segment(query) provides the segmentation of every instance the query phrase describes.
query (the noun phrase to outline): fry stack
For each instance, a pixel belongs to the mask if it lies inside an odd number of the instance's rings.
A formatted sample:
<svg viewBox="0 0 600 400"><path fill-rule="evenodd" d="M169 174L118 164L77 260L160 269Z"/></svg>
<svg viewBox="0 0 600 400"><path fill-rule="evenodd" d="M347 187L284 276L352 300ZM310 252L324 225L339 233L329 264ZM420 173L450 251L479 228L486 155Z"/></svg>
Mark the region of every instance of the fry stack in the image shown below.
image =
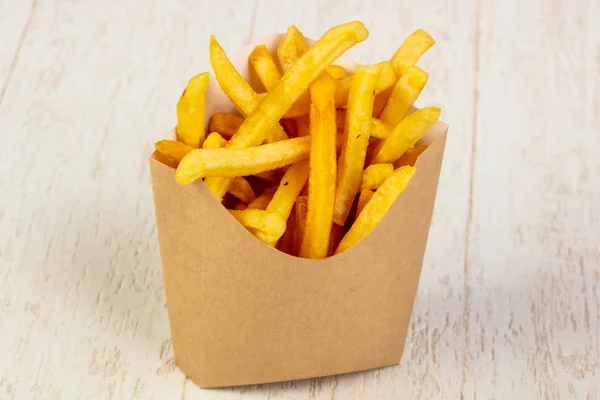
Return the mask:
<svg viewBox="0 0 600 400"><path fill-rule="evenodd" d="M239 74L214 36L210 37L210 57L216 81L240 114L217 113L212 115L206 131L205 97L210 74L203 72L190 80L177 105L177 141L165 140L156 143L156 150L176 163L176 182L184 185L200 179L228 209L233 217L261 241L290 255L314 259L325 258L349 249L372 231L409 184L416 171L415 164L418 157L427 147L417 143L440 118L440 108L426 107L411 113L413 106L426 84L429 75L415 64L435 42L424 30L417 30L406 39L390 59L376 64L359 66L350 75L344 68L331 64L346 51L367 38L369 32L361 22L350 22L330 29L310 47L296 26L289 27L275 54L262 45L256 47L248 59L265 91L258 92Z"/></svg>

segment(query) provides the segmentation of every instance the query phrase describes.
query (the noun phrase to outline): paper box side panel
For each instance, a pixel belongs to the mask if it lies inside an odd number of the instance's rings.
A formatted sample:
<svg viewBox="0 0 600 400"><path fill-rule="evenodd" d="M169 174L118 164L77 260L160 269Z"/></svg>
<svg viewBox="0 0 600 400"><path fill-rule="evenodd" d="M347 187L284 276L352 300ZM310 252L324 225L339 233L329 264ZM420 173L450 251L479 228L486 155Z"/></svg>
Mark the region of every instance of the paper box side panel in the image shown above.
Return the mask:
<svg viewBox="0 0 600 400"><path fill-rule="evenodd" d="M202 362L190 363L191 368L181 368L203 387L237 385L298 379L349 372L394 364L400 360L417 288L427 239L445 140L443 135L423 154L418 166L419 171L407 190L373 233L347 252L325 260L307 260L291 257L272 249L248 234L232 219L222 218L219 232L202 237L202 310L190 324L196 325L187 332L199 332L196 345L201 347ZM220 219L221 204L203 197L200 220Z"/></svg>

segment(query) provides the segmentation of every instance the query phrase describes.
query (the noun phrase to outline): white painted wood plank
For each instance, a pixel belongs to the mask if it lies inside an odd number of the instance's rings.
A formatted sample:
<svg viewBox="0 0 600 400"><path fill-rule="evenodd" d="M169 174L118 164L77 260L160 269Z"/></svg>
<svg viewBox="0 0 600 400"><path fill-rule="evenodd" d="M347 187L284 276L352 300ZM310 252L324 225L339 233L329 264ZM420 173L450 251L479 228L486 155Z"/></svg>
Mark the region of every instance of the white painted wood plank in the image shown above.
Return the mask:
<svg viewBox="0 0 600 400"><path fill-rule="evenodd" d="M480 26L477 116L473 189L466 282L468 304L467 351L463 373L464 398L597 398L599 394L600 355L599 351L600 275L600 217L598 203L600 192L600 139L598 135L600 120L600 33L595 16L600 15L599 3L595 1L515 1L482 1Z"/></svg>
<svg viewBox="0 0 600 400"><path fill-rule="evenodd" d="M18 58L23 40L29 30L32 17L35 12L35 1L31 0L26 0L17 2L6 0L0 2L0 102L1 105L5 96L7 86Z"/></svg>

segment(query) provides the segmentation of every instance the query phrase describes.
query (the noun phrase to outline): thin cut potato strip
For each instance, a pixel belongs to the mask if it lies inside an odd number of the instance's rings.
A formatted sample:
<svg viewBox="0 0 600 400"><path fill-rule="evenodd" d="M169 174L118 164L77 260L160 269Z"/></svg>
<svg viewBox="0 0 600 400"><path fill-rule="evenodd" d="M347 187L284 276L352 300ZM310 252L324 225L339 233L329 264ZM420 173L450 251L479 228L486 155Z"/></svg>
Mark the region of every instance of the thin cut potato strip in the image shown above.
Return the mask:
<svg viewBox="0 0 600 400"><path fill-rule="evenodd" d="M283 177L271 201L266 209L269 212L273 212L281 215L284 220L287 221L298 196L306 183L309 175L309 165L308 161L303 161L290 166Z"/></svg>
<svg viewBox="0 0 600 400"><path fill-rule="evenodd" d="M267 206L271 201L275 193L275 188L271 189L267 189L261 194L248 204L246 208L249 209L253 209L266 210Z"/></svg>
<svg viewBox="0 0 600 400"><path fill-rule="evenodd" d="M395 127L391 135L387 138L381 141L374 151L372 157L371 164L380 163L393 163L397 160L432 128L438 120L441 112L438 107L427 107L416 111L408 116Z"/></svg>
<svg viewBox="0 0 600 400"><path fill-rule="evenodd" d="M261 102L258 95L254 91L251 86L247 83L235 68L213 34L210 39L210 56L211 64L214 70L217 81L223 91L242 114L246 116L252 115L258 108ZM274 123L265 134L263 141L266 139L269 143L287 139L287 135L283 129L279 124ZM236 136L235 134L231 140Z"/></svg>
<svg viewBox="0 0 600 400"><path fill-rule="evenodd" d="M284 173L281 170L277 169L275 170L271 170L259 173L254 175L258 178L268 182L278 183L281 179Z"/></svg>
<svg viewBox="0 0 600 400"><path fill-rule="evenodd" d="M358 192L362 176L363 167L365 162L371 129L371 117L375 90L381 69L377 64L372 66L359 66L356 70L352 87L349 95L343 147L338 163L337 180L333 221L339 225L343 226L349 213L355 197Z"/></svg>
<svg viewBox="0 0 600 400"><path fill-rule="evenodd" d="M384 139L390 136L392 129L390 126L378 119L374 118L371 121L371 137L378 139Z"/></svg>
<svg viewBox="0 0 600 400"><path fill-rule="evenodd" d="M233 114L227 113L215 113L212 117L209 126L209 132L217 132L223 136L229 138L234 135L237 130L242 123L244 119L241 117Z"/></svg>
<svg viewBox="0 0 600 400"><path fill-rule="evenodd" d="M337 79L345 77L347 73L344 67L337 65L331 65L326 68L326 71L330 74L332 78Z"/></svg>
<svg viewBox="0 0 600 400"><path fill-rule="evenodd" d="M225 146L227 142L227 140L222 137L218 132L212 132L212 133L208 135L203 144L202 148L205 149L210 149L221 148Z"/></svg>
<svg viewBox="0 0 600 400"><path fill-rule="evenodd" d="M287 72L308 49L308 47L305 38L296 26L292 25L289 26L285 35L277 51L278 58L281 66L284 72Z"/></svg>
<svg viewBox="0 0 600 400"><path fill-rule="evenodd" d="M207 72L194 76L188 83L178 102L176 107L178 120L176 130L178 141L194 148L200 148L205 138L205 95L210 76Z"/></svg>
<svg viewBox="0 0 600 400"><path fill-rule="evenodd" d="M244 210L229 210L230 214L239 222L261 240L270 245L278 240L283 234L286 228L286 222L280 215L262 210L252 209L246 209Z"/></svg>
<svg viewBox="0 0 600 400"><path fill-rule="evenodd" d="M360 193L358 198L356 212L356 216L360 215L360 214L369 200L371 199L374 193L372 190L367 189L363 189Z"/></svg>
<svg viewBox="0 0 600 400"><path fill-rule="evenodd" d="M404 191L412 179L416 171L415 167L406 166L398 169L383 182L364 207L362 211L341 241L334 254L338 254L353 246L366 236L379 224L396 200Z"/></svg>
<svg viewBox="0 0 600 400"><path fill-rule="evenodd" d="M180 163L176 171L176 179L179 184L186 184L205 177L223 177L228 182L224 190L228 189L231 178L238 176L248 176L275 169L301 161L309 157L310 137L301 137L245 149L233 149L229 148L213 149L196 149L185 156ZM210 180L206 179L206 183Z"/></svg>
<svg viewBox="0 0 600 400"><path fill-rule="evenodd" d="M428 74L424 70L417 66L411 66L399 79L394 88L381 115L381 120L389 125L394 127L404 119L409 112L425 86L428 79Z"/></svg>
<svg viewBox="0 0 600 400"><path fill-rule="evenodd" d="M418 29L409 36L405 40L392 57L390 61L399 77L405 74L410 67L416 64L423 54L431 47L435 44L435 40L428 33L421 29Z"/></svg>
<svg viewBox="0 0 600 400"><path fill-rule="evenodd" d="M407 150L394 164L394 168L398 168L405 165L414 166L419 156L427 149L428 145L417 145Z"/></svg>
<svg viewBox="0 0 600 400"><path fill-rule="evenodd" d="M290 255L294 255L294 238L296 227L296 212L295 205L287 222L286 230L278 242L276 247L281 251Z"/></svg>
<svg viewBox="0 0 600 400"><path fill-rule="evenodd" d="M272 91L281 78L281 74L278 69L274 59L265 45L258 45L250 55L249 60L253 67L259 79L267 91Z"/></svg>
<svg viewBox="0 0 600 400"><path fill-rule="evenodd" d="M234 196L238 199L247 204L253 201L256 197L254 192L249 182L244 178L240 176L233 179L228 191L228 192Z"/></svg>
<svg viewBox="0 0 600 400"><path fill-rule="evenodd" d="M260 145L265 139L269 130L276 125L297 99L307 90L309 85L319 76L321 72L348 49L367 38L368 32L361 22L350 22L330 29L284 74L279 83L265 98L253 114L248 116L228 144L228 148L237 149ZM221 201L231 181L225 178L212 178L205 181L212 193Z"/></svg>
<svg viewBox="0 0 600 400"><path fill-rule="evenodd" d="M235 210L243 210L247 208L247 205L242 201L238 201L235 206Z"/></svg>
<svg viewBox="0 0 600 400"><path fill-rule="evenodd" d="M360 188L361 191L367 189L373 190L377 189L386 178L394 172L394 166L390 163L384 163L380 164L373 164L367 167L363 172L362 180Z"/></svg>
<svg viewBox="0 0 600 400"><path fill-rule="evenodd" d="M336 180L336 136L335 86L332 78L328 73L324 73L310 86L309 91L311 101L310 124L311 147L309 161L310 165L308 187L308 199L306 220L302 243L299 255L306 258L324 258L328 256L329 244L335 198Z"/></svg>
<svg viewBox="0 0 600 400"><path fill-rule="evenodd" d="M380 62L382 63L375 64L381 68L380 77L375 90L375 95L393 87L397 80L397 76L392 66L389 62ZM336 107L346 107L350 91L355 74L355 73L336 80Z"/></svg>
<svg viewBox="0 0 600 400"><path fill-rule="evenodd" d="M175 141L169 140L161 140L155 144L155 149L163 155L171 158L178 163L182 160L185 155L194 150L194 148L183 143Z"/></svg>
<svg viewBox="0 0 600 400"><path fill-rule="evenodd" d="M298 256L301 250L305 227L307 215L307 207L308 200L307 196L299 196L296 202L295 209L295 226L293 238L293 248L292 255Z"/></svg>

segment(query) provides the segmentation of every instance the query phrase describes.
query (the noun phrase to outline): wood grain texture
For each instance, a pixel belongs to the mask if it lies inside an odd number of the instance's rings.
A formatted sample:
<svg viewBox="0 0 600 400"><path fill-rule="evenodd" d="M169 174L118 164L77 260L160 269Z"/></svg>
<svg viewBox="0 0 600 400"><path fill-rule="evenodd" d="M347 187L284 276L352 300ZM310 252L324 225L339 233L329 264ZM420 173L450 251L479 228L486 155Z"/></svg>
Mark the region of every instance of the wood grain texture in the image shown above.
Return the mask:
<svg viewBox="0 0 600 400"><path fill-rule="evenodd" d="M596 21L600 6L596 0L507 0L434 0L425 4L407 0L247 1L146 1L143 6L132 0L78 1L0 1L0 280L0 399L247 399L550 398L600 398L600 180L600 28ZM353 19L363 20L371 32L369 40L349 52L359 63L386 60L407 34L420 27L432 32L438 43L421 62L431 78L417 105L440 105L450 131L426 259L402 363L396 367L321 379L220 390L201 390L184 377L173 362L146 158L155 142L174 125L176 100L189 77L208 66L208 37L213 32L227 51L233 52L253 38L284 30L293 22L309 37L316 37L333 25Z"/></svg>

